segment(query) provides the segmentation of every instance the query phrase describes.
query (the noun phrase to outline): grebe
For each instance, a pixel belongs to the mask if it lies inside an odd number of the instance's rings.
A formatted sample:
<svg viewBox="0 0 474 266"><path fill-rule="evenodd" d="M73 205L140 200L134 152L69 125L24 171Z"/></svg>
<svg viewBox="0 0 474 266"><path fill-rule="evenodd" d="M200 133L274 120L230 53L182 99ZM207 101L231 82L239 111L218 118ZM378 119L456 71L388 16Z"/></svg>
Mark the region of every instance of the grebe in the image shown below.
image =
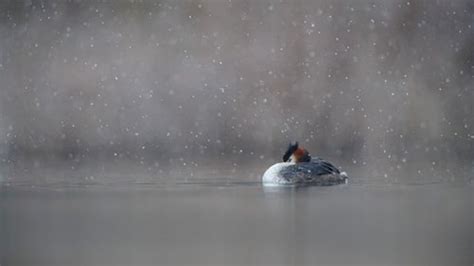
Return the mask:
<svg viewBox="0 0 474 266"><path fill-rule="evenodd" d="M283 157L283 163L276 163L266 170L262 178L262 181L265 186L276 186L313 185L326 186L347 183L348 176L345 172L341 172L334 166L330 163L320 158L311 158L311 157L307 150L298 146L298 141L293 144L291 142Z"/></svg>

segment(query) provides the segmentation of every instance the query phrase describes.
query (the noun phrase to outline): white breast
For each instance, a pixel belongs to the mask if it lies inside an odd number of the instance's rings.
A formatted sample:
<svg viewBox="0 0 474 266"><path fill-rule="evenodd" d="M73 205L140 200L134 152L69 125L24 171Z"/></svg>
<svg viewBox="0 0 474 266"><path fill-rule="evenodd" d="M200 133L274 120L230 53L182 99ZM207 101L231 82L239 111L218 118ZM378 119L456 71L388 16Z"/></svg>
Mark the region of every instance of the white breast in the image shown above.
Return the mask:
<svg viewBox="0 0 474 266"><path fill-rule="evenodd" d="M295 183L294 180L289 180L283 177L282 175L282 171L286 168L294 164L295 163L291 163L283 162L281 163L277 163L273 165L265 171L262 178L262 182L263 184L268 186L277 185L291 185Z"/></svg>

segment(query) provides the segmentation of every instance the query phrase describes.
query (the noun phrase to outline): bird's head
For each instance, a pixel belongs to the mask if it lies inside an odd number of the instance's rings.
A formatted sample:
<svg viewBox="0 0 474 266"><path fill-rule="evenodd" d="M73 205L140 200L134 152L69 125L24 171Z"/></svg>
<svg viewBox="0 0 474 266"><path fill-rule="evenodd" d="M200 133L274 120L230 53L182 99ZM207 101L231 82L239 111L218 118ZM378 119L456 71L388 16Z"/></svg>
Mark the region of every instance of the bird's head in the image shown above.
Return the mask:
<svg viewBox="0 0 474 266"><path fill-rule="evenodd" d="M283 162L294 162L292 163L309 162L311 159L311 157L306 149L303 148L298 146L298 142L294 142L296 143L290 143L287 150L284 155L283 158Z"/></svg>

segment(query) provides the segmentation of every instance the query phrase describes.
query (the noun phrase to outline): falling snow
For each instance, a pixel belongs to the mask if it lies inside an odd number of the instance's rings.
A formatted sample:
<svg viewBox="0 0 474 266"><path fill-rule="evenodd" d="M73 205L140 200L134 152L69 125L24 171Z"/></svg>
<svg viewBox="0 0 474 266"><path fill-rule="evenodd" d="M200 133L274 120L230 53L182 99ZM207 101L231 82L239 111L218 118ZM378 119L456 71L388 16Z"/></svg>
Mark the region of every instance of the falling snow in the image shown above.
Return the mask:
<svg viewBox="0 0 474 266"><path fill-rule="evenodd" d="M137 158L138 163L145 157L166 152L171 159L206 155L210 158L233 156L238 159L276 161L287 142L300 139L312 153L362 167L378 167L389 172L379 171L381 176L390 177L399 169L418 161L425 161L432 168L442 169L449 158L473 158L474 138L472 109L474 80L472 6L468 0L451 2L363 1L359 3L320 1L289 4L276 1L261 3L257 1L243 5L214 1L201 1L197 3L163 1L95 2L86 1L8 2L1 9L0 68L1 89L0 94L0 155L4 162L13 154L47 151L77 155L108 151L115 157Z"/></svg>

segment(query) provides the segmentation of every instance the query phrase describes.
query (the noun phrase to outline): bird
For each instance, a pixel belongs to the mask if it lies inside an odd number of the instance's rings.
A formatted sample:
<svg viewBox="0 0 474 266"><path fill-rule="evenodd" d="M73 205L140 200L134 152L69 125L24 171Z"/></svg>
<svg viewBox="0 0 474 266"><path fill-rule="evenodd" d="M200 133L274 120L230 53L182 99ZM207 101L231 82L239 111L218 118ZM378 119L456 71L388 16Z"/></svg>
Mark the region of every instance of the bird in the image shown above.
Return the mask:
<svg viewBox="0 0 474 266"><path fill-rule="evenodd" d="M341 172L339 169L329 162L318 157L312 158L307 150L299 146L298 142L290 143L286 151L283 156L283 162L277 163L269 167L264 173L262 177L262 182L264 186L327 186L347 183L349 177L345 172Z"/></svg>

